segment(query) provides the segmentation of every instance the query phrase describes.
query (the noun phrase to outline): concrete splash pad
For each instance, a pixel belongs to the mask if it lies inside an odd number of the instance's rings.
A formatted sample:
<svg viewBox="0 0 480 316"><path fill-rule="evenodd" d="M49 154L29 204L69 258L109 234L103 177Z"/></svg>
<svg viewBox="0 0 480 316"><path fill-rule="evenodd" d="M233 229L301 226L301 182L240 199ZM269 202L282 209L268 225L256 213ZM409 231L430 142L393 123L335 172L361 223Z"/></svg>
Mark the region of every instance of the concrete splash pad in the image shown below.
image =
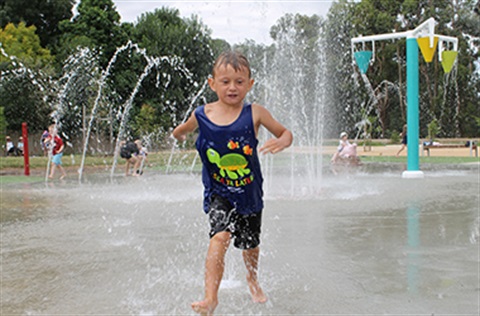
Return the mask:
<svg viewBox="0 0 480 316"><path fill-rule="evenodd" d="M323 176L317 193L309 196L287 197L282 190L288 183L279 177L268 187L264 216L260 278L270 302L262 305L251 303L240 252L232 247L227 256L225 277L220 290L220 303L216 314L275 315L377 314L415 315L424 314L478 315L480 307L479 261L480 225L478 166L468 170L428 170L424 179L401 179L400 172L387 170ZM191 314L190 303L203 297L204 260L208 243L206 216L201 211L201 181L199 175L173 174L169 175L146 173L143 177L106 179L101 176L87 184L68 182L43 183L2 187L1 249L2 253L1 314L95 314L180 315Z"/></svg>

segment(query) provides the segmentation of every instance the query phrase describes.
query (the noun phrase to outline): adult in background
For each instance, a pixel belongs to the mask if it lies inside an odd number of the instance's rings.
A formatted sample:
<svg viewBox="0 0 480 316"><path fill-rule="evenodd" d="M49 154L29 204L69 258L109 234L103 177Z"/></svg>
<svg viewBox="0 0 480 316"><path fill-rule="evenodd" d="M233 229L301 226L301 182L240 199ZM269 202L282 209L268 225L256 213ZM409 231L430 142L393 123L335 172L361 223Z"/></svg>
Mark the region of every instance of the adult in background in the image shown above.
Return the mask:
<svg viewBox="0 0 480 316"><path fill-rule="evenodd" d="M20 155L18 153L18 149L14 144L10 137L11 136L6 136L6 140L5 151L6 156L10 156L11 155L16 156Z"/></svg>
<svg viewBox="0 0 480 316"><path fill-rule="evenodd" d="M358 159L356 151L357 144L351 144L348 140L348 135L346 132L342 132L340 135L339 145L338 145L336 153L334 155L331 160L332 163L335 163L342 159L351 159L353 163L354 162Z"/></svg>

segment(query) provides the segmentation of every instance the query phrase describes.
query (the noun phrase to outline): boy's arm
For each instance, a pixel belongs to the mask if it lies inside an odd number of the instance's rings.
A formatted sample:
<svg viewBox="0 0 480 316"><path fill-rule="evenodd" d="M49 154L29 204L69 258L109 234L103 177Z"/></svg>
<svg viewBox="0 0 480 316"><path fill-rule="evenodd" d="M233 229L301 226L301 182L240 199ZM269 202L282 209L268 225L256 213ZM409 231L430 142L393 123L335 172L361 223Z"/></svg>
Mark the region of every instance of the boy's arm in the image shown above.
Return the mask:
<svg viewBox="0 0 480 316"><path fill-rule="evenodd" d="M190 133L194 131L198 127L198 123L195 116L195 113L193 112L186 122L183 123L178 126L173 130L172 135L175 138L180 141L182 141L186 140L186 136Z"/></svg>
<svg viewBox="0 0 480 316"><path fill-rule="evenodd" d="M292 133L273 117L269 111L260 105L254 104L254 117L255 125L258 126L263 125L267 130L273 134L277 138L272 138L267 140L259 150L262 153L275 153L279 152L288 147L292 144L293 138Z"/></svg>

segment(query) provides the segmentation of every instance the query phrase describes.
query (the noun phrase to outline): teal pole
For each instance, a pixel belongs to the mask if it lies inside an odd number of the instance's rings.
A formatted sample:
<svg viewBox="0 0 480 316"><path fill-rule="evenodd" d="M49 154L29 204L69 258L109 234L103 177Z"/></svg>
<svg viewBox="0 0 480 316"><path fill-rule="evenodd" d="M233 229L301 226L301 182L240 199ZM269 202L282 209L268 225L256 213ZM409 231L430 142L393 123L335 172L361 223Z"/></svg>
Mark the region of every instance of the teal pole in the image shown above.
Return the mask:
<svg viewBox="0 0 480 316"><path fill-rule="evenodd" d="M419 137L419 73L418 46L416 38L407 38L406 45L406 78L407 88L406 86L407 94L407 171L419 171L419 143L418 145Z"/></svg>

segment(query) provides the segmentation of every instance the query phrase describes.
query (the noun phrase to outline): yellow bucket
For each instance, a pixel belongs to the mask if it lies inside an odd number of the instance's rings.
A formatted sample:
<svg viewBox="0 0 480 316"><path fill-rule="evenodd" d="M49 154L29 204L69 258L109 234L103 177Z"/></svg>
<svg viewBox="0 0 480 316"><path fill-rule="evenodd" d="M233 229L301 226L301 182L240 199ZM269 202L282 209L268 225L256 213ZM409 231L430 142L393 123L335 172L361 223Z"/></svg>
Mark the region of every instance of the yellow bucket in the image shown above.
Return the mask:
<svg viewBox="0 0 480 316"><path fill-rule="evenodd" d="M458 53L457 51L443 51L442 54L442 61L441 63L445 73L449 73L452 69Z"/></svg>
<svg viewBox="0 0 480 316"><path fill-rule="evenodd" d="M419 46L425 61L427 62L431 62L433 58L438 41L438 37L434 37L434 43L433 47L430 47L430 37L423 37L421 38L417 38L417 42Z"/></svg>

